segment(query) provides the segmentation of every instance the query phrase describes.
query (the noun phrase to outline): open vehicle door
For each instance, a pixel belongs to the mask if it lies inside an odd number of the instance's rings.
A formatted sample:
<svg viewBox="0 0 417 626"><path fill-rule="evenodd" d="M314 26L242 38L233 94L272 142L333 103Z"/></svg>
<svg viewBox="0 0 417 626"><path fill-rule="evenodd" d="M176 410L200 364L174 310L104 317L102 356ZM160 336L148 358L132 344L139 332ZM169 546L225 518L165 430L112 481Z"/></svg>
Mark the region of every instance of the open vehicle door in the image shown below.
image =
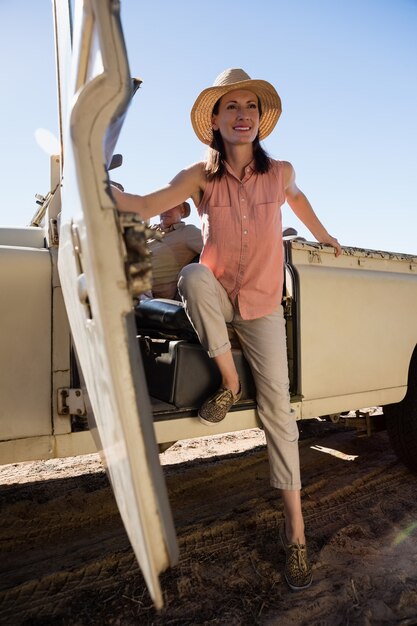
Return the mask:
<svg viewBox="0 0 417 626"><path fill-rule="evenodd" d="M71 26L70 5L64 0L54 0L61 133L62 191L62 206L58 269L75 346L95 420L104 458L121 516L155 605L159 608L163 605L158 574L177 561L177 543L153 428L151 408L138 345L131 295L149 287L145 242L146 230L142 223L121 224L109 188L107 170L117 137L132 96L132 85L119 15L119 2L110 0L76 0L73 35L70 37ZM127 233L136 241L136 265L130 265L132 252L128 252L124 237Z"/></svg>

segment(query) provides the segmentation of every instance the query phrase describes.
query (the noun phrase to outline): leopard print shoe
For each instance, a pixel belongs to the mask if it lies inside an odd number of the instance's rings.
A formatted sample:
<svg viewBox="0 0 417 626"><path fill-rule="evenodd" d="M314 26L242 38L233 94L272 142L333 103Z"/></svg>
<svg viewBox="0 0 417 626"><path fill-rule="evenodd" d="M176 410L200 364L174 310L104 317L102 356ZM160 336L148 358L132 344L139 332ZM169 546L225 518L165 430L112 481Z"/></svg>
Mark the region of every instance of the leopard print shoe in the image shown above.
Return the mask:
<svg viewBox="0 0 417 626"><path fill-rule="evenodd" d="M230 409L241 397L241 387L239 388L239 392L235 395L231 390L221 387L215 394L205 401L199 411L198 416L202 423L209 426L217 424L225 418L227 413Z"/></svg>
<svg viewBox="0 0 417 626"><path fill-rule="evenodd" d="M288 585L293 591L303 590L309 587L312 582L312 567L308 557L307 545L303 544L294 544L288 543L285 531L285 525L283 522L279 532L280 539L286 555L286 562L284 571L284 575Z"/></svg>

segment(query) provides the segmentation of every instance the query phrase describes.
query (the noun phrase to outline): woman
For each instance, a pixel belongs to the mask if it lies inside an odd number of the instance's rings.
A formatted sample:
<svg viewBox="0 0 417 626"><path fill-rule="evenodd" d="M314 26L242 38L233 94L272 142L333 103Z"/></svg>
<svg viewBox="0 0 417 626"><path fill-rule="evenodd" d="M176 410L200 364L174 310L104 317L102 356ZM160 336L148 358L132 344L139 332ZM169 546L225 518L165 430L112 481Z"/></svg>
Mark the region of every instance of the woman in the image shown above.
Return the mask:
<svg viewBox="0 0 417 626"><path fill-rule="evenodd" d="M281 101L274 87L266 81L251 79L242 69L228 69L218 76L214 84L199 95L191 111L192 125L199 139L209 146L207 159L180 172L166 187L144 197L113 191L119 210L137 212L145 220L191 197L196 205L201 218L204 245L199 264L187 266L181 271L178 287L188 315L203 345L219 367L223 386L200 407L199 417L206 425L220 422L240 396L240 386L229 343L226 323L233 325L252 370L256 386L258 413L266 433L271 472L271 485L280 490L283 500L285 520L280 530L280 538L286 554L285 577L292 590L304 589L312 583L312 571L307 552L301 503L298 443L298 428L290 405L285 328L281 304L283 284L283 258L281 206L285 201L318 241L334 247L336 256L342 253L337 240L330 235L318 219L306 197L296 185L294 169L290 163L270 159L259 142L271 133L281 113Z"/></svg>

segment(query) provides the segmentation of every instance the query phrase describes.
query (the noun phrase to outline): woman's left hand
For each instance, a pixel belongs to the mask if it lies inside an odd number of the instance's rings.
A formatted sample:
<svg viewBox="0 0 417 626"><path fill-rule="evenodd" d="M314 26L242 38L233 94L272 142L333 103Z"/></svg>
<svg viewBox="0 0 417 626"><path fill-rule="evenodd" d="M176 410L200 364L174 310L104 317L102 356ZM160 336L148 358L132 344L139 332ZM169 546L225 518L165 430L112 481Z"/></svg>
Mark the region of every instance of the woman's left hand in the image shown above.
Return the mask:
<svg viewBox="0 0 417 626"><path fill-rule="evenodd" d="M337 257L341 255L342 253L342 249L340 244L337 239L329 235L326 235L326 236L320 239L320 244L321 243L332 246L335 250L335 256Z"/></svg>

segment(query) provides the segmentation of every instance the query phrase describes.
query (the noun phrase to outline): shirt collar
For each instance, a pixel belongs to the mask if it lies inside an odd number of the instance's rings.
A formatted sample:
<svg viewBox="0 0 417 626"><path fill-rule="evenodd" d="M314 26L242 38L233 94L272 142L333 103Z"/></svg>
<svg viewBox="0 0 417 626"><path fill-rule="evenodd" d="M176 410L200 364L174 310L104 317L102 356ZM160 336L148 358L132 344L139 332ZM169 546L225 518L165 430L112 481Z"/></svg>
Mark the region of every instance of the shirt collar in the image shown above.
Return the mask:
<svg viewBox="0 0 417 626"><path fill-rule="evenodd" d="M182 228L185 224L186 223L181 221L172 225L166 229L161 228L161 226L160 225L156 225L155 227L158 231L159 230L164 233L173 232L171 231L176 230Z"/></svg>
<svg viewBox="0 0 417 626"><path fill-rule="evenodd" d="M255 160L253 159L245 168L245 173L243 178L241 181L234 171L230 165L224 160L223 162L225 166L228 173L235 178L240 182L244 182L255 170Z"/></svg>

